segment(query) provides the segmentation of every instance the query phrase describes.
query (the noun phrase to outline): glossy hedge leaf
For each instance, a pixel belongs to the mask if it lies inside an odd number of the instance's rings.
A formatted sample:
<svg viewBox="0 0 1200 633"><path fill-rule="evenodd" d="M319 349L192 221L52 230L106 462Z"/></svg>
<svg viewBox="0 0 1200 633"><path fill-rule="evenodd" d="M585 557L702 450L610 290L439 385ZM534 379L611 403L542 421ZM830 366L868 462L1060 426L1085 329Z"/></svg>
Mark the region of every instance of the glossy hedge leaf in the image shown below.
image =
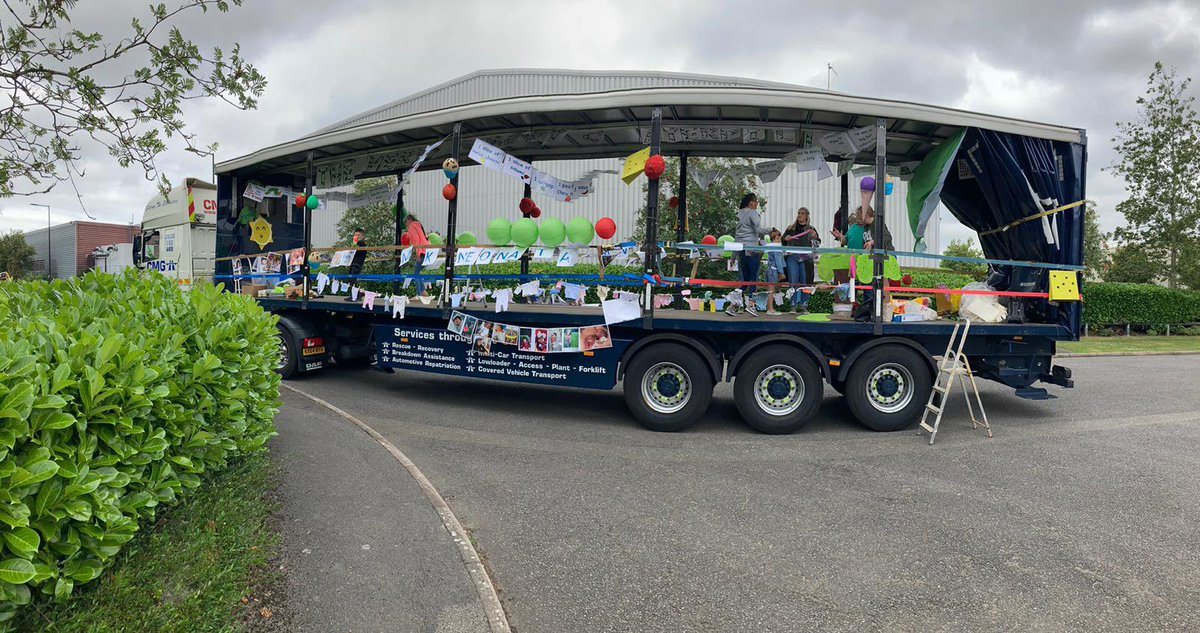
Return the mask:
<svg viewBox="0 0 1200 633"><path fill-rule="evenodd" d="M42 541L36 531L27 527L14 528L12 531L4 533L4 541L10 551L24 558L30 558L36 553Z"/></svg>
<svg viewBox="0 0 1200 633"><path fill-rule="evenodd" d="M36 574L36 570L32 562L19 558L14 558L0 561L0 581L13 584L23 584L33 579Z"/></svg>

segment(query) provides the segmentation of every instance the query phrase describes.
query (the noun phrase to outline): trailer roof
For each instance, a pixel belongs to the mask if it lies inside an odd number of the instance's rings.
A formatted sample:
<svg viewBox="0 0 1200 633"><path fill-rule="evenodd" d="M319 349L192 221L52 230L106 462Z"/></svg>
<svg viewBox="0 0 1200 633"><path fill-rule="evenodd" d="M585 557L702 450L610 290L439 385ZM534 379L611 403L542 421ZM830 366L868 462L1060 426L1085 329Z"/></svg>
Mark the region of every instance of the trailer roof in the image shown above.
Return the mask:
<svg viewBox="0 0 1200 633"><path fill-rule="evenodd" d="M888 119L887 157L890 164L918 160L959 128L971 127L1072 143L1085 143L1085 133L1080 129L898 100L860 97L810 87L758 80L682 73L513 69L478 71L405 98L350 117L305 136L217 164L217 173L302 173L309 150L320 167L357 158L354 177L393 174L407 169L425 145L444 137L461 121L464 139L483 138L525 161L623 157L646 145L652 108L663 105L664 154L685 150L695 155L780 157L811 142L812 135L870 125L878 116ZM425 165L440 166L440 161L428 160ZM873 162L873 153L860 157Z"/></svg>

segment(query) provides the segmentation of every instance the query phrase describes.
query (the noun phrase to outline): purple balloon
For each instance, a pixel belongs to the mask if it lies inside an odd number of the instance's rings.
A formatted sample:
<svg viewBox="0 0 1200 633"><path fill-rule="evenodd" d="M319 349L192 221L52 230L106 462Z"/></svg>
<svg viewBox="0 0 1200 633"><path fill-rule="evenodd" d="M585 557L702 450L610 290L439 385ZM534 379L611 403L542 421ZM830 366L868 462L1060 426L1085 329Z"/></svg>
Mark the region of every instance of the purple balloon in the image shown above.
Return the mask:
<svg viewBox="0 0 1200 633"><path fill-rule="evenodd" d="M874 177L870 176L866 176L861 180L860 185L860 189L863 191L868 191L872 192L875 191L876 183Z"/></svg>

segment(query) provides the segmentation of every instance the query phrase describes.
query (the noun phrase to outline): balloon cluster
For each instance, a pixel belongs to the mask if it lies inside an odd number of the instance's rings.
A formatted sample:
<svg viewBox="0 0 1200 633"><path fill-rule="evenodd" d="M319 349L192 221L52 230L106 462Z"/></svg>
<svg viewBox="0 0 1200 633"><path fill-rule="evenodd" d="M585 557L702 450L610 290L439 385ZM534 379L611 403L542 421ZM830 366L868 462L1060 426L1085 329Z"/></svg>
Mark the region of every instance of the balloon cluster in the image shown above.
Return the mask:
<svg viewBox="0 0 1200 633"><path fill-rule="evenodd" d="M447 201L451 201L456 198L457 192L455 184L459 169L459 164L457 160L453 158L446 158L442 165L444 174L451 182L447 184L443 187L442 194Z"/></svg>
<svg viewBox="0 0 1200 633"><path fill-rule="evenodd" d="M540 241L546 247L556 247L567 241L574 245L581 246L589 244L596 235L605 240L611 239L616 233L615 221L607 217L601 219L594 225L585 218L578 217L565 224L557 218L548 218L539 225L530 217L525 217L513 222L500 218L492 219L487 228L488 241L494 245L508 245L510 242L521 248L526 248ZM475 243L472 235L470 244L464 242L461 235L458 242L465 247Z"/></svg>
<svg viewBox="0 0 1200 633"><path fill-rule="evenodd" d="M538 218L541 214L541 210L531 198L526 197L521 199L519 204L519 208L524 218Z"/></svg>
<svg viewBox="0 0 1200 633"><path fill-rule="evenodd" d="M315 195L310 196L300 192L295 199L295 205L299 207L306 207L310 210L316 210L320 204L319 198Z"/></svg>

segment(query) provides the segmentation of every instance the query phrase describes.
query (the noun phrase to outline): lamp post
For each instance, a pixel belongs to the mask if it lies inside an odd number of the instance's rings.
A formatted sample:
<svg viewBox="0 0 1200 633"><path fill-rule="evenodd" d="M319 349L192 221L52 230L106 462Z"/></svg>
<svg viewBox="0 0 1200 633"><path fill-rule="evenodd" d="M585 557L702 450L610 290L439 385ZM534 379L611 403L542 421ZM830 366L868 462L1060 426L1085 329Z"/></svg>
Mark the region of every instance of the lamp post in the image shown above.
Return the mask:
<svg viewBox="0 0 1200 633"><path fill-rule="evenodd" d="M51 237L51 209L49 204L30 203L30 206L41 207L45 207L47 212L47 254L46 261L47 279L53 279L52 267L51 264L52 260Z"/></svg>

